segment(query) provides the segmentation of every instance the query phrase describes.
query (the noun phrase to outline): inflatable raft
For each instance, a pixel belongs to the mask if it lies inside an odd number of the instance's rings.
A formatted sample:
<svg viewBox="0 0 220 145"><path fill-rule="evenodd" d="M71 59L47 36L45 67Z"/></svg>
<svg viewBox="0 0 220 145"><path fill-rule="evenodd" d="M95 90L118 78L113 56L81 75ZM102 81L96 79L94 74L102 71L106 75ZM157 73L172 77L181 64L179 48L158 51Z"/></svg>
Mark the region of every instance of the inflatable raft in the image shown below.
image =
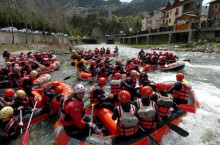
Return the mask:
<svg viewBox="0 0 220 145"><path fill-rule="evenodd" d="M41 67L36 70L40 73L40 74L52 72L59 68L60 67L60 63L58 61L54 61L54 62L49 65L51 66L45 67Z"/></svg>
<svg viewBox="0 0 220 145"><path fill-rule="evenodd" d="M165 71L177 70L182 69L185 67L185 62L183 61L178 61L176 62L164 65L150 65L151 69Z"/></svg>
<svg viewBox="0 0 220 145"><path fill-rule="evenodd" d="M156 144L156 142L160 143L163 137L163 136L170 132L170 128L168 124L174 125L178 125L180 123L180 119L185 116L186 116L186 112L182 110L176 112L172 111L170 112L171 116L166 122L162 121L155 129L148 133L140 129L138 133L134 135L127 137L121 137L116 135L116 130L117 122L113 120L112 121L111 115L112 117L112 112L105 108L101 108L103 109L94 109L94 120L97 116L100 121L101 121L103 126L106 128L107 132L103 132L107 136L101 136L94 134L91 135L91 139L90 143L96 145L113 145L111 144L118 145L126 144L139 145L143 144L146 145L152 145ZM78 145L86 145L88 142L88 135L84 136L75 134L76 135L72 134L71 136L67 135L67 134L62 125L60 125L59 121L57 121L54 128L55 142L56 145L67 145L71 144ZM181 104L182 108L185 106L189 107L190 105L196 112L196 108L200 106L197 100L193 91L191 91L189 101L190 104ZM91 110L91 109L86 111L86 113L90 114ZM170 84L166 84L170 87L172 85ZM157 141L153 141L153 140L153 139Z"/></svg>

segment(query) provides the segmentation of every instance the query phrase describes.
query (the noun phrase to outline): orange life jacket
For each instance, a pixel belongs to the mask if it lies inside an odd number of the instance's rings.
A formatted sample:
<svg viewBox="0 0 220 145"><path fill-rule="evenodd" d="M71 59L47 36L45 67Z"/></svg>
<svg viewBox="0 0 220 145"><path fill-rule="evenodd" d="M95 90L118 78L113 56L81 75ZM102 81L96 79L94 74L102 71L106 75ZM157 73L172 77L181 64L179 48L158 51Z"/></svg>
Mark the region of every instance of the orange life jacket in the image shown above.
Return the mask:
<svg viewBox="0 0 220 145"><path fill-rule="evenodd" d="M122 136L129 136L135 134L138 130L138 125L133 126L131 127L123 125L120 121L120 118L119 120L118 118L117 127L117 134L121 135ZM121 106L116 107L118 108L119 112L119 116L120 116L119 118L124 114L124 112ZM130 110L129 112L134 115L135 112L134 105L130 104Z"/></svg>
<svg viewBox="0 0 220 145"><path fill-rule="evenodd" d="M157 122L156 124L155 117L152 118L144 118L146 119L139 118L139 122L140 126L146 129L151 129L156 128ZM138 109L138 110L142 108L143 107L144 107L143 103L142 103L141 99L137 99ZM148 105L151 105L154 109L156 113L155 107L155 103L154 102L150 100L150 104Z"/></svg>
<svg viewBox="0 0 220 145"><path fill-rule="evenodd" d="M184 84L185 83L180 82L182 86L181 90L179 91L174 90L173 93L174 98L180 99L188 101L189 96L190 92L190 88Z"/></svg>

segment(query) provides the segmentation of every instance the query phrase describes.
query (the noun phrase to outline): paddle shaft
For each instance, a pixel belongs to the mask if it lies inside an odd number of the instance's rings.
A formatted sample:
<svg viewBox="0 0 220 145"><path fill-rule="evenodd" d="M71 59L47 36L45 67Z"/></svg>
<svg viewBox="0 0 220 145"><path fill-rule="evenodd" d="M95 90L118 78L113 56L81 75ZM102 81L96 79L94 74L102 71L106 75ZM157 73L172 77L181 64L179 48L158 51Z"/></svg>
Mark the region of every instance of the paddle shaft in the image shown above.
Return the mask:
<svg viewBox="0 0 220 145"><path fill-rule="evenodd" d="M93 122L93 117L94 105L96 104L92 104L92 108L91 117L91 122ZM88 145L90 144L91 132L91 130L92 128L89 129L89 134Z"/></svg>
<svg viewBox="0 0 220 145"><path fill-rule="evenodd" d="M63 79L64 80L66 80L73 76L75 73L75 71L73 74Z"/></svg>
<svg viewBox="0 0 220 145"><path fill-rule="evenodd" d="M157 145L161 145L149 134L146 134L148 137L149 135L149 139L150 137ZM144 132L146 132L144 128L143 128L139 125L137 126Z"/></svg>
<svg viewBox="0 0 220 145"><path fill-rule="evenodd" d="M27 131L28 130L33 116L34 112L34 110L31 114L27 127ZM34 108L33 109L37 108L36 107L37 101L35 101Z"/></svg>
<svg viewBox="0 0 220 145"><path fill-rule="evenodd" d="M23 143L22 138L22 128L21 126L20 133L20 145L22 145L22 141ZM20 110L20 123L22 123L22 110Z"/></svg>

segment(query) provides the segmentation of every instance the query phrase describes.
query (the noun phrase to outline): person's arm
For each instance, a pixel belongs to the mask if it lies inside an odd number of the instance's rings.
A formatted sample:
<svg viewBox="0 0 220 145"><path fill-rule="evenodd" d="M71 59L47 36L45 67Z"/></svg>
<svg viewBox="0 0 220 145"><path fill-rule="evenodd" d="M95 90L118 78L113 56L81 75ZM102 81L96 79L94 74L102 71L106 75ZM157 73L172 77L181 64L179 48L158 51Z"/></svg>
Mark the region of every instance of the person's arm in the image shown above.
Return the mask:
<svg viewBox="0 0 220 145"><path fill-rule="evenodd" d="M75 124L75 126L81 129L87 125L88 126L85 121L83 121L81 117L82 117L81 114L81 107L78 103L77 105L73 106L75 105L70 105L69 110L70 116L73 120Z"/></svg>
<svg viewBox="0 0 220 145"><path fill-rule="evenodd" d="M165 92L168 93L172 93L173 90L180 90L181 88L181 83L179 82L175 82L171 88L167 91Z"/></svg>
<svg viewBox="0 0 220 145"><path fill-rule="evenodd" d="M133 103L133 105L137 108L138 108L138 104L136 99Z"/></svg>
<svg viewBox="0 0 220 145"><path fill-rule="evenodd" d="M119 113L117 107L115 107L113 111L112 119L115 120L119 117Z"/></svg>

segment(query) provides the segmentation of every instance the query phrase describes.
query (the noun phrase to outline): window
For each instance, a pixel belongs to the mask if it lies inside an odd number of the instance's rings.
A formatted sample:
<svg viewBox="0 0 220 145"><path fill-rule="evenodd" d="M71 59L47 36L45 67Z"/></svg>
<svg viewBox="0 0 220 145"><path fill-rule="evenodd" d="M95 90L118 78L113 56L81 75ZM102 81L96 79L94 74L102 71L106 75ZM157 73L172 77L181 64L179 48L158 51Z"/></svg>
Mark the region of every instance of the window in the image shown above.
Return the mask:
<svg viewBox="0 0 220 145"><path fill-rule="evenodd" d="M169 24L171 21L171 19L169 19Z"/></svg>
<svg viewBox="0 0 220 145"><path fill-rule="evenodd" d="M172 10L170 10L170 14L172 14Z"/></svg>
<svg viewBox="0 0 220 145"><path fill-rule="evenodd" d="M180 14L179 13L179 8L176 8L175 16L176 15Z"/></svg>

